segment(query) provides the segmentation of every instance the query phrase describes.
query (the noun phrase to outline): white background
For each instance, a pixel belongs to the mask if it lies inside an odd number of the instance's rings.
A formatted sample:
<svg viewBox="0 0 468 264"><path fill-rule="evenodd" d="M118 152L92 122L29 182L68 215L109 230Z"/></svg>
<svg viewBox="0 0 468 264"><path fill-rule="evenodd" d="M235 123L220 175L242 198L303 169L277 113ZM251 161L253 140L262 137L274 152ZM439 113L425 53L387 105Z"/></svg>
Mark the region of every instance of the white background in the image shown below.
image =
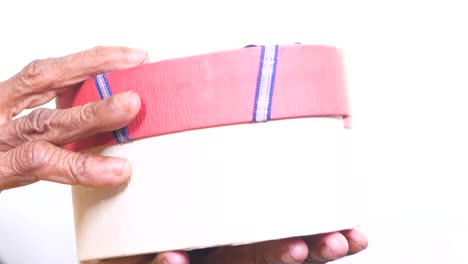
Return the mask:
<svg viewBox="0 0 468 264"><path fill-rule="evenodd" d="M345 1L301 1L130 1L2 1L0 5L0 79L7 79L33 59L64 55L100 45L120 45L148 49L153 61L168 58L242 47L248 44L290 43L329 44L345 48L354 119L355 154L352 158L357 172L364 178L363 199L344 198L350 205L364 205L368 209L362 222L370 238L370 245L367 251L336 263L468 263L466 238L468 234L466 210L468 201L466 191L468 135L467 122L468 55L467 46L468 9L462 1ZM75 263L73 220L69 187L54 184L41 183L0 194L0 257L8 264L37 263Z"/></svg>

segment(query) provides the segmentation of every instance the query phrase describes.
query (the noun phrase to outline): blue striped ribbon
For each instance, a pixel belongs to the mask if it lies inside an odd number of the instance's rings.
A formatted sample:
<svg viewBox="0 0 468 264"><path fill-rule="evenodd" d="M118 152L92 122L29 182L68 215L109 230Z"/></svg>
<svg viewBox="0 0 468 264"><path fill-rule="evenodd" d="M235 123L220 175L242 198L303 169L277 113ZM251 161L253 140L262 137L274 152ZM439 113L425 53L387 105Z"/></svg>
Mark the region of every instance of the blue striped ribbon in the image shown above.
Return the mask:
<svg viewBox="0 0 468 264"><path fill-rule="evenodd" d="M271 110L271 106L274 88L275 79L276 75L276 70L278 55L278 45L273 45L269 46L261 46L261 55L259 71L257 82L256 93L253 117L253 122L264 122L270 120Z"/></svg>
<svg viewBox="0 0 468 264"><path fill-rule="evenodd" d="M95 84L101 99L104 99L109 97L112 96L112 92L105 73L104 73L94 77ZM112 132L115 139L118 143L122 143L130 141L126 127L119 129Z"/></svg>

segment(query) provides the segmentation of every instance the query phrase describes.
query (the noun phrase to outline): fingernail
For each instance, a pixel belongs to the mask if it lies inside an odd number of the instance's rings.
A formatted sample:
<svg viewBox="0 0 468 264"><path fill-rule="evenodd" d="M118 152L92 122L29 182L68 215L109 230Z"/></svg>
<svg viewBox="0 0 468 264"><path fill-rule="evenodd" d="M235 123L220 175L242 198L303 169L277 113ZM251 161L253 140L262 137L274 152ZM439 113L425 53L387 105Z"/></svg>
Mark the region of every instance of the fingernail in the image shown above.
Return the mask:
<svg viewBox="0 0 468 264"><path fill-rule="evenodd" d="M116 95L114 98L114 102L117 109L122 111L125 112L129 112L131 108L131 104L132 100L131 99L133 92L131 91L128 92Z"/></svg>
<svg viewBox="0 0 468 264"><path fill-rule="evenodd" d="M148 58L148 54L146 51L140 50L132 50L134 51L130 54L131 60L135 65L139 65L144 63L147 62Z"/></svg>
<svg viewBox="0 0 468 264"><path fill-rule="evenodd" d="M352 239L354 243L360 247L362 249L366 249L368 246L368 238L365 231L360 227L355 227L354 230L350 230L355 232L350 233L353 235L349 238Z"/></svg>
<svg viewBox="0 0 468 264"><path fill-rule="evenodd" d="M303 263L306 258L307 258L308 254L308 246L303 239L297 238L293 238L289 239L285 239L284 242L287 243L288 247L288 253L287 251L288 256L292 263Z"/></svg>
<svg viewBox="0 0 468 264"><path fill-rule="evenodd" d="M114 158L112 161L112 170L114 175L118 177L122 177L127 178L131 176L131 171L132 171L130 162L128 160L121 158Z"/></svg>

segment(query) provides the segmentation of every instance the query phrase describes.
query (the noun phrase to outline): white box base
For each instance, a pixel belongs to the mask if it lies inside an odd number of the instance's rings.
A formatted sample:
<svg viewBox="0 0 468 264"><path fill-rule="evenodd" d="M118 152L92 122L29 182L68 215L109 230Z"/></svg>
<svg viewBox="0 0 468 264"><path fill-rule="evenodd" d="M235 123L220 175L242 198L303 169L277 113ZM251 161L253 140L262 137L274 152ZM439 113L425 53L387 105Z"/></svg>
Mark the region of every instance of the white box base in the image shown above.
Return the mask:
<svg viewBox="0 0 468 264"><path fill-rule="evenodd" d="M352 175L350 163L351 130L343 128L342 118L324 118L304 118L220 127L183 132L137 140L127 144L96 148L89 152L128 158L132 162L133 176L127 185L112 189L96 189L74 186L73 191L78 255L80 260L100 259L179 249L190 249L224 245L242 244L288 237L308 235L350 228L358 224L359 217L350 201L360 185Z"/></svg>

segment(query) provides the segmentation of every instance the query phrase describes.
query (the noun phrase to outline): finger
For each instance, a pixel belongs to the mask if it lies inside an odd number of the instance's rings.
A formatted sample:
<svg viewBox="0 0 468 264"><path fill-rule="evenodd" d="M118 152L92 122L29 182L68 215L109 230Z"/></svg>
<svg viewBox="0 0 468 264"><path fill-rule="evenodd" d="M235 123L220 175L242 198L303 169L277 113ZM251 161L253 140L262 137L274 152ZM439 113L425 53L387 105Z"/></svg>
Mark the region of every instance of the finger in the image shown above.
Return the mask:
<svg viewBox="0 0 468 264"><path fill-rule="evenodd" d="M278 240L240 246L223 247L211 252L204 256L198 256L198 259L192 260L192 263L197 264L225 264L232 263L255 264L295 264L302 263L307 256L308 251L307 246L303 240L298 238L292 238L288 239Z"/></svg>
<svg viewBox="0 0 468 264"><path fill-rule="evenodd" d="M135 92L126 92L128 93L118 94L104 100L97 102L89 103L83 106L66 109L60 109L56 110L48 109L39 109L35 110L30 114L7 123L0 127L2 134L0 134L0 151L6 151L29 141L46 141L56 145L64 145L97 133L119 129L127 125L139 112L141 105L140 97Z"/></svg>
<svg viewBox="0 0 468 264"><path fill-rule="evenodd" d="M348 243L345 237L341 233L337 232L332 233L324 234L304 238L307 243L309 247L309 253L307 258L304 263L311 264L315 264L324 263L344 257L348 252Z"/></svg>
<svg viewBox="0 0 468 264"><path fill-rule="evenodd" d="M94 260L81 262L81 264L150 264L152 259L153 259L153 255L140 255L136 256L124 257L101 260Z"/></svg>
<svg viewBox="0 0 468 264"><path fill-rule="evenodd" d="M342 232L341 232L345 237L348 241L349 249L348 255L356 254L357 253L361 251L366 249L368 246L368 239L365 233L359 229L355 228L355 229L346 230Z"/></svg>
<svg viewBox="0 0 468 264"><path fill-rule="evenodd" d="M68 151L44 141L33 141L24 144L7 152L0 154L0 190L8 189L25 185L41 180L73 185L77 184L94 187L115 186L124 182L131 174L131 165L126 159L100 156L86 153L77 153Z"/></svg>
<svg viewBox="0 0 468 264"><path fill-rule="evenodd" d="M182 251L174 251L170 252L158 253L151 264L189 264L189 259L188 254Z"/></svg>
<svg viewBox="0 0 468 264"><path fill-rule="evenodd" d="M126 68L142 64L148 61L148 57L146 52L134 49L121 47L99 47L58 58L52 58L33 61L20 72L8 80L0 84L0 99L1 111L0 116L7 118L11 118L23 110L41 105L51 100L65 88L82 82L98 74L109 71Z"/></svg>

